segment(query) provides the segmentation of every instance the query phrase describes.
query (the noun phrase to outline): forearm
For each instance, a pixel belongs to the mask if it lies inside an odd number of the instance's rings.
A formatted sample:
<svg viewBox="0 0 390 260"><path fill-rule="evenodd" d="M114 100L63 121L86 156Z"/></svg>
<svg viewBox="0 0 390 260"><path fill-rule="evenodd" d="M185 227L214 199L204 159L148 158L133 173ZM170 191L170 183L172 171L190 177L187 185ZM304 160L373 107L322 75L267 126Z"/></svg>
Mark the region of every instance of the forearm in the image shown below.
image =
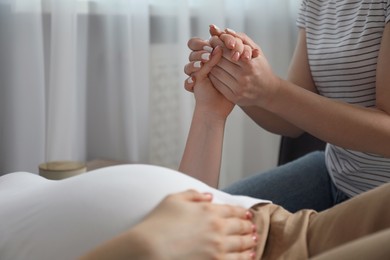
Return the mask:
<svg viewBox="0 0 390 260"><path fill-rule="evenodd" d="M89 252L83 256L78 259L81 260L111 260L113 259L118 260L137 259L142 260L153 259L153 255L154 253L153 248L150 244L150 239L144 236L142 232L138 233L135 228L134 230L128 231L97 247Z"/></svg>
<svg viewBox="0 0 390 260"><path fill-rule="evenodd" d="M218 185L222 154L222 148L225 123L225 119L218 117L212 117L209 112L204 112L197 108L195 108L194 114L191 125L186 145L180 165L179 170L180 171L200 180L213 187L217 187Z"/></svg>
<svg viewBox="0 0 390 260"><path fill-rule="evenodd" d="M268 107L270 111L295 124L300 128L325 141L345 148L363 152L379 154L390 158L390 115L376 108L366 108L330 99L296 86L289 82L281 80L279 90L274 95L278 102L269 102Z"/></svg>
<svg viewBox="0 0 390 260"><path fill-rule="evenodd" d="M301 135L304 131L280 117L266 110L259 107L253 106L244 106L240 108L258 125L266 130L270 132L284 136L293 137L297 137Z"/></svg>

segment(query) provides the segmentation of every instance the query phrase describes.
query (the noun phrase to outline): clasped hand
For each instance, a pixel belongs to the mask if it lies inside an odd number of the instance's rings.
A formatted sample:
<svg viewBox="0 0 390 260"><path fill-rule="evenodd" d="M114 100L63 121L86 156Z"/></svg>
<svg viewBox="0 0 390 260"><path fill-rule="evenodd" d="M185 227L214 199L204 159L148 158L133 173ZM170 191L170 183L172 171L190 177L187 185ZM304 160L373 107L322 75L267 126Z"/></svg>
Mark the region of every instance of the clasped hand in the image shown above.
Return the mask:
<svg viewBox="0 0 390 260"><path fill-rule="evenodd" d="M203 40L199 38L193 38L189 40L188 46L192 51L189 56L189 62L185 67L184 72L191 77L185 83L185 88L189 91L193 91L198 77L197 74L202 67L210 61L210 53L212 54L222 48L222 54L220 59L212 64L208 74L208 77L212 85L229 101L240 106L257 106L266 108L268 103L276 93L279 83L279 79L272 71L271 67L262 52L259 46L254 43L249 37L244 34L235 32L229 29L222 31L212 24L210 30L211 39L207 40Z"/></svg>

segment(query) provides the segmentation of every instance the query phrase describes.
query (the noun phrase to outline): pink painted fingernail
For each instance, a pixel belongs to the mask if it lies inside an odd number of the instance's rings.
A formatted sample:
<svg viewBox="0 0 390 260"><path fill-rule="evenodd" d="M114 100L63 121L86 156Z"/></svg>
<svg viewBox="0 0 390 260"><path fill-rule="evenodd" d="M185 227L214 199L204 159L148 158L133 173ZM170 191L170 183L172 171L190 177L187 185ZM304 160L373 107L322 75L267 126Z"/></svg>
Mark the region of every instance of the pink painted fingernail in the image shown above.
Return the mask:
<svg viewBox="0 0 390 260"><path fill-rule="evenodd" d="M243 58L246 60L250 60L251 56L250 58L250 55L248 51L245 51L243 55Z"/></svg>
<svg viewBox="0 0 390 260"><path fill-rule="evenodd" d="M258 239L258 238L257 234L256 234L252 236L252 238L256 243Z"/></svg>
<svg viewBox="0 0 390 260"><path fill-rule="evenodd" d="M232 48L234 48L236 43L234 40L230 40L228 43L228 45Z"/></svg>
<svg viewBox="0 0 390 260"><path fill-rule="evenodd" d="M253 214L249 211L246 211L246 218L248 219L252 219L253 218Z"/></svg>
<svg viewBox="0 0 390 260"><path fill-rule="evenodd" d="M232 60L237 61L238 61L240 57L240 53L238 51L234 52L234 53L232 57Z"/></svg>
<svg viewBox="0 0 390 260"><path fill-rule="evenodd" d="M252 230L255 234L257 232L257 228L255 224L252 224Z"/></svg>

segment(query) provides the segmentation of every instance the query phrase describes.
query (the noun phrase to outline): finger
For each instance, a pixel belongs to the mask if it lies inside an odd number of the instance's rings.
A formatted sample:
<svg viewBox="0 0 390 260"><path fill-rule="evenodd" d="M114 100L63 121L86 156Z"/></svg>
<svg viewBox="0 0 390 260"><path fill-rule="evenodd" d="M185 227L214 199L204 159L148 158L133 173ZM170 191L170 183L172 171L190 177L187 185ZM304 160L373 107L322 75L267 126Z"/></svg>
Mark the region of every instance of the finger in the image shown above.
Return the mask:
<svg viewBox="0 0 390 260"><path fill-rule="evenodd" d="M212 68L220 61L222 54L222 52L221 47L216 47L213 52L210 58L209 62L204 63L204 64L199 61L191 62L185 66L184 71L186 74L190 76L190 77L186 79L184 85L186 90L193 93L193 89L195 85L195 81L197 80L201 80L206 77Z"/></svg>
<svg viewBox="0 0 390 260"><path fill-rule="evenodd" d="M202 61L198 60L199 61L194 61L190 62L184 66L184 73L190 76L194 73L200 70L203 65Z"/></svg>
<svg viewBox="0 0 390 260"><path fill-rule="evenodd" d="M220 217L225 218L235 218L239 219L248 220L248 210L242 207L224 204L213 204L213 209Z"/></svg>
<svg viewBox="0 0 390 260"><path fill-rule="evenodd" d="M219 36L219 37L223 43L224 43L227 48L232 50L236 48L236 46L240 40L242 45L242 40L237 37L231 35L226 33L224 33Z"/></svg>
<svg viewBox="0 0 390 260"><path fill-rule="evenodd" d="M228 84L233 90L232 86L233 88L232 82L236 82L238 81L237 77L241 74L239 74L242 69L240 65L234 62L232 62L227 59L231 58L227 55L230 55L224 53L223 57L215 68L213 68L212 73L213 75L222 81L226 83L230 83Z"/></svg>
<svg viewBox="0 0 390 260"><path fill-rule="evenodd" d="M242 252L232 252L228 253L224 256L224 260L234 260L239 259L248 260L252 260L256 259L256 252L254 249L250 249Z"/></svg>
<svg viewBox="0 0 390 260"><path fill-rule="evenodd" d="M177 194L179 196L183 199L187 201L200 202L211 202L212 198L213 197L211 193L202 193L191 189Z"/></svg>
<svg viewBox="0 0 390 260"><path fill-rule="evenodd" d="M215 47L209 61L203 64L203 65L200 69L195 75L196 81L202 80L203 78L207 77L212 68L219 62L222 56L222 48L219 46Z"/></svg>
<svg viewBox="0 0 390 260"><path fill-rule="evenodd" d="M226 238L225 244L226 248L226 252L242 252L254 249L256 247L257 243L257 236L252 235L248 235L242 236L238 235L240 236L230 236Z"/></svg>
<svg viewBox="0 0 390 260"><path fill-rule="evenodd" d="M211 53L207 51L201 50L203 51L194 51L190 53L189 57L189 61L196 61L201 60L199 61L205 62L209 61Z"/></svg>
<svg viewBox="0 0 390 260"><path fill-rule="evenodd" d="M240 38L232 36L232 35L224 33L225 34L221 34L219 37L225 44L226 48L232 50L231 53L231 57L233 61L238 61L240 58L244 50L244 44Z"/></svg>
<svg viewBox="0 0 390 260"><path fill-rule="evenodd" d="M190 91L188 92L192 92L194 91L195 79L195 78L191 76L189 77L185 80L184 85L185 90Z"/></svg>
<svg viewBox="0 0 390 260"><path fill-rule="evenodd" d="M260 55L261 54L261 50L259 46L249 37L244 33L238 33L233 30L229 28L227 28L226 30L225 28L225 33L240 38L243 42L245 44L249 45L253 50L253 55L252 57L254 58Z"/></svg>
<svg viewBox="0 0 390 260"><path fill-rule="evenodd" d="M223 226L227 227L225 231L227 235L242 235L255 234L256 230L256 228L253 222L247 219L237 218L229 218L225 220L226 225Z"/></svg>
<svg viewBox="0 0 390 260"><path fill-rule="evenodd" d="M217 46L225 46L225 43L217 36L212 36L211 38L210 36L209 42L210 46L214 48Z"/></svg>
<svg viewBox="0 0 390 260"><path fill-rule="evenodd" d="M209 31L211 36L218 36L224 32L224 31L217 27L216 25L212 24L209 27Z"/></svg>
<svg viewBox="0 0 390 260"><path fill-rule="evenodd" d="M252 53L252 48L248 45L244 45L244 49L242 55L241 54L241 59L245 61L251 60L253 54Z"/></svg>
<svg viewBox="0 0 390 260"><path fill-rule="evenodd" d="M220 80L216 77L215 78L214 73L213 71L218 67L215 67L211 72L209 75L209 78L211 82L218 91L230 101L233 103L235 103L235 96L231 88L227 85L226 85Z"/></svg>
<svg viewBox="0 0 390 260"><path fill-rule="evenodd" d="M209 52L213 51L208 41L200 38L192 38L188 41L187 45L192 51L196 51L205 50Z"/></svg>

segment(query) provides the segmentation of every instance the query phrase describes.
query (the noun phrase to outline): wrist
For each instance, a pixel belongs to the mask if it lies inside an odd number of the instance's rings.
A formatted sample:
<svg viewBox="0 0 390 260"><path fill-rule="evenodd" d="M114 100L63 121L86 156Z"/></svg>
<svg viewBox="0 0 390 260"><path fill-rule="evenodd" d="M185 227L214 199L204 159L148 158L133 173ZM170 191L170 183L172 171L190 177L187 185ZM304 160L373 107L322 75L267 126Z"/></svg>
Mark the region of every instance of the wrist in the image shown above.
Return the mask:
<svg viewBox="0 0 390 260"><path fill-rule="evenodd" d="M142 229L138 232L138 227L136 227L124 234L127 238L125 240L128 245L128 250L127 255L128 259L137 259L142 260L155 259L158 257L157 253L156 246L152 237L145 233Z"/></svg>
<svg viewBox="0 0 390 260"><path fill-rule="evenodd" d="M267 97L263 99L263 104L260 104L260 106L267 110L273 113L275 105L277 105L279 94L282 87L284 83L284 80L279 77L275 75L269 84L270 87L268 88L269 90L267 94L264 96Z"/></svg>
<svg viewBox="0 0 390 260"><path fill-rule="evenodd" d="M195 106L193 117L196 120L201 121L207 124L212 125L216 125L225 124L228 115L223 113L202 107Z"/></svg>

